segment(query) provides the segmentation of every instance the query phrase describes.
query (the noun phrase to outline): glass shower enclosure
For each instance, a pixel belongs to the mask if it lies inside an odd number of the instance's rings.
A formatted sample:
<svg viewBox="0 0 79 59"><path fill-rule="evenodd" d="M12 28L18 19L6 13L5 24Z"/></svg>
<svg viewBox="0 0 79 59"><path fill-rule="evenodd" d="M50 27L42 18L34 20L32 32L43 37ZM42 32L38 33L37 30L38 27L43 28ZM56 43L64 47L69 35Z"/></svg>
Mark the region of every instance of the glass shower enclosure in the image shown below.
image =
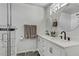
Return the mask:
<svg viewBox="0 0 79 59"><path fill-rule="evenodd" d="M16 27L12 26L12 7L10 3L0 3L0 56L15 56L16 55L15 50L15 28Z"/></svg>

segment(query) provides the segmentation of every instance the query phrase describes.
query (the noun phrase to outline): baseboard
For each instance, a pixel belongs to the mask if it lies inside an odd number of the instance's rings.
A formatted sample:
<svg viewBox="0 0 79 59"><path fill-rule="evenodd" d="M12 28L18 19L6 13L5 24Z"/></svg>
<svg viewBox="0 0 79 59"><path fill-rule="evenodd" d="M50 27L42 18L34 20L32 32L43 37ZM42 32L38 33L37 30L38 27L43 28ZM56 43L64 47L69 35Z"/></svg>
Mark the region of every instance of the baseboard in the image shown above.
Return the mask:
<svg viewBox="0 0 79 59"><path fill-rule="evenodd" d="M27 48L26 50L21 50L16 52L19 53L26 52L33 51L38 51L38 49L30 49L28 50Z"/></svg>

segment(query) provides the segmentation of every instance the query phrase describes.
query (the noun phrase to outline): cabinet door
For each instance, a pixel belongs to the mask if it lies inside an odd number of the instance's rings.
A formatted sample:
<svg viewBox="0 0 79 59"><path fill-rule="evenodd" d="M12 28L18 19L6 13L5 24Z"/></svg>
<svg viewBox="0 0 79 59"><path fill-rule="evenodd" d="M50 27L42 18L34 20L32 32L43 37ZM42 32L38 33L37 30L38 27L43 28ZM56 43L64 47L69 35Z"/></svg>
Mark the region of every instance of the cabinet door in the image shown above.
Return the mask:
<svg viewBox="0 0 79 59"><path fill-rule="evenodd" d="M44 53L42 53L46 56L51 56L53 54L51 53L50 53L49 49L50 51L50 47L52 47L52 46L49 41L48 42L45 38L44 40L44 45L43 50L44 48Z"/></svg>
<svg viewBox="0 0 79 59"><path fill-rule="evenodd" d="M51 43L52 45L51 49L52 47L52 55L57 56L61 56L65 55L64 49L57 45L53 43Z"/></svg>
<svg viewBox="0 0 79 59"><path fill-rule="evenodd" d="M51 42L47 40L45 40L44 43L44 55L47 56L60 56L65 55L64 49Z"/></svg>

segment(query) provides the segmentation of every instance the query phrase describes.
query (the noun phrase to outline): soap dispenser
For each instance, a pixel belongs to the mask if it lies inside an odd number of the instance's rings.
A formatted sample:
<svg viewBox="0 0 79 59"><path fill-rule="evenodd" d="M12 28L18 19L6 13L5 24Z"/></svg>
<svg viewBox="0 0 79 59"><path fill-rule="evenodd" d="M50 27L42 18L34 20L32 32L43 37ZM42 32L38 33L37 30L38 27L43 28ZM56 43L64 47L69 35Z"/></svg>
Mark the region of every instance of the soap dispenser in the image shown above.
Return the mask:
<svg viewBox="0 0 79 59"><path fill-rule="evenodd" d="M66 37L68 38L68 41L70 41L70 37Z"/></svg>
<svg viewBox="0 0 79 59"><path fill-rule="evenodd" d="M54 31L52 31L51 34L52 37L55 37L56 36L56 32Z"/></svg>

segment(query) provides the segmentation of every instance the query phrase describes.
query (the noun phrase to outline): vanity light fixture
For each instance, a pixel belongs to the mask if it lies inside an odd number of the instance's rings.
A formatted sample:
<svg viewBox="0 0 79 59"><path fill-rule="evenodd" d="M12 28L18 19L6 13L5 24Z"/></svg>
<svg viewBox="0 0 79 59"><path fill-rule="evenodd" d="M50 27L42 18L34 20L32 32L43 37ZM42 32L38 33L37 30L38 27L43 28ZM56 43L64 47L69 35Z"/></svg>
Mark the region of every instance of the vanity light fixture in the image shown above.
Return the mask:
<svg viewBox="0 0 79 59"><path fill-rule="evenodd" d="M69 6L69 4L67 3L53 3L50 7L50 15L53 13L51 12L55 13L61 8L66 5Z"/></svg>

